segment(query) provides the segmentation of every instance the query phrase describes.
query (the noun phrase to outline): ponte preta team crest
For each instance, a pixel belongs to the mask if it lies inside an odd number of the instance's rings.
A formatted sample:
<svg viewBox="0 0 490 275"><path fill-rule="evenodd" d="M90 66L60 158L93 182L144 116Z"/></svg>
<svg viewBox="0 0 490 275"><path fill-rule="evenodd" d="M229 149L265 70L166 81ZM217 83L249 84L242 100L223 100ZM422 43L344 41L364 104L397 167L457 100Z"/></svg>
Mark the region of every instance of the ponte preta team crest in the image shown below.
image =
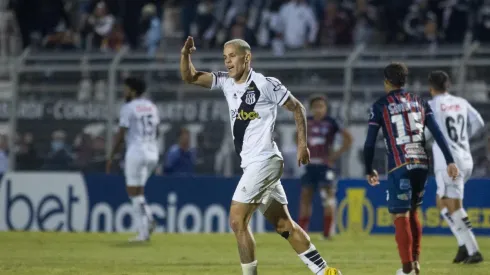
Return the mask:
<svg viewBox="0 0 490 275"><path fill-rule="evenodd" d="M247 105L251 105L254 104L256 101L256 96L254 91L248 91L245 96L245 103L249 104Z"/></svg>

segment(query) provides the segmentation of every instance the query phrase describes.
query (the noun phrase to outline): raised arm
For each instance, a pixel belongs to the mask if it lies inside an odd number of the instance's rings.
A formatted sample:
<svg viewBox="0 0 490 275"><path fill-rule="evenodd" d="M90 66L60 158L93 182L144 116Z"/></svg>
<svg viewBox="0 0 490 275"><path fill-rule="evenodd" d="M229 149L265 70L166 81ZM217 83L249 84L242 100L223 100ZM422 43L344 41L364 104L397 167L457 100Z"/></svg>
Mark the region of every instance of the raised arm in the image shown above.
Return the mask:
<svg viewBox="0 0 490 275"><path fill-rule="evenodd" d="M207 88L211 88L213 80L213 73L207 72L197 71L191 61L191 55L196 49L194 43L193 38L189 36L186 41L181 51L180 69L181 75L182 80L188 83L196 85Z"/></svg>

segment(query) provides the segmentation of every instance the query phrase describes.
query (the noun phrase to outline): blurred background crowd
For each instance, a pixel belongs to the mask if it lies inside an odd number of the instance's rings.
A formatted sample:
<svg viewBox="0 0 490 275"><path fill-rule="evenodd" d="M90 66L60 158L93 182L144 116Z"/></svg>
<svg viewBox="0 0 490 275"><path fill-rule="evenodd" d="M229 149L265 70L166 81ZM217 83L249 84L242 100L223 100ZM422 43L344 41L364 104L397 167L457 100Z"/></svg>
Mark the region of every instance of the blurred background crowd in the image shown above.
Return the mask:
<svg viewBox="0 0 490 275"><path fill-rule="evenodd" d="M158 0L0 0L7 35L20 34L23 47L33 46L59 50L76 48L88 50L116 51L126 44L133 49L145 49L152 55L160 47L177 45L189 35L194 36L199 47L206 48L220 47L227 39L242 38L248 41L252 47L273 48L278 55L286 49L297 49L320 46L349 45L363 42L371 44L397 44L401 43L435 45L449 43L461 43L468 32L473 34L473 39L485 42L490 41L490 0L405 0L401 1L381 0Z"/></svg>
<svg viewBox="0 0 490 275"><path fill-rule="evenodd" d="M153 57L160 53L178 52L187 35L193 35L200 53L207 50L217 53L225 41L235 38L246 39L253 48L270 52L279 57L285 53L300 52L313 48L351 49L356 45L400 45L417 47L422 51L434 51L448 45L462 45L464 40L490 42L490 0L171 0L0 0L0 53L18 54L24 49L46 53L101 53L114 54L124 48L130 52L143 52L145 57ZM45 108L44 117L31 118L28 112L18 122L19 133L16 139L16 170L80 170L88 172L100 172L104 170L106 149L104 132L99 131L95 134L87 130L88 125L105 121L104 115L92 116L86 120L65 118L53 118L53 102L57 100L72 100L86 103L83 110L92 110L95 101L103 106L106 99L108 75L85 71L82 64L79 72L54 72L49 69L21 74L21 100L31 101L30 109ZM194 128L185 127L177 120L169 121L162 158L162 163L156 172L162 174L201 174L220 173L214 167L228 164L221 156L234 153L221 146L228 138L228 121L219 120L223 127L216 130L217 121L205 120L197 136ZM288 86L296 84L294 91L304 88L300 98L306 99L311 87L325 87L321 92L333 92L342 97L344 76L337 68L310 70L302 68L291 74L279 67L261 71L283 80ZM150 77L153 82L150 89L157 102L179 102L179 107L195 106L195 102L180 101L174 94L180 89L181 82L177 69L168 69ZM356 79L363 86L358 95L359 103L351 108L368 109L362 103L373 101L373 95L368 88L374 80L380 83L381 71L364 70ZM478 138L475 176L490 175L490 140L486 134ZM8 147L6 136L0 136L0 174L7 169ZM411 80L414 87L425 81L428 71L423 69ZM486 73L483 69L468 75L475 83L483 78ZM295 158L295 147L281 147L285 155ZM291 167L286 168L287 176L298 176L300 172ZM351 154L360 159L360 151L352 149ZM207 117L212 117L216 112L208 108ZM217 96L197 100L218 100ZM129 73L125 72L117 76L119 80ZM362 114L357 123L364 125Z"/></svg>

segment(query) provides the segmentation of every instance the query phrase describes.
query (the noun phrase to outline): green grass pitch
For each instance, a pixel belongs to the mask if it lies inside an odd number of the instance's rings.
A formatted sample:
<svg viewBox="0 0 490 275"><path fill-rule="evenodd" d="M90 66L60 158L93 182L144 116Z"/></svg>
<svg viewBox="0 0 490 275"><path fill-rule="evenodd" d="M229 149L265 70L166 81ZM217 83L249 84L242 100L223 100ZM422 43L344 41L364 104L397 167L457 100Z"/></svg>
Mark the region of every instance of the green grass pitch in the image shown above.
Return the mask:
<svg viewBox="0 0 490 275"><path fill-rule="evenodd" d="M234 237L230 234L198 234L194 235L164 234L156 234L150 243L136 245L125 242L131 235L119 234L91 234L20 232L0 232L0 275L141 275L145 274L160 275L226 275L241 274ZM400 266L393 236L338 236L332 241L321 241L316 234L311 237L320 252L330 265L338 268L346 275L392 275ZM490 275L490 265L488 261L478 265L469 266L450 264L456 250L456 240L452 237L440 237L424 236L421 260L423 275L463 274L480 275ZM276 234L258 234L256 238L257 244L257 256L259 263L259 275L307 275L311 273L295 254L286 241ZM478 238L484 257L490 255L490 238L482 237Z"/></svg>

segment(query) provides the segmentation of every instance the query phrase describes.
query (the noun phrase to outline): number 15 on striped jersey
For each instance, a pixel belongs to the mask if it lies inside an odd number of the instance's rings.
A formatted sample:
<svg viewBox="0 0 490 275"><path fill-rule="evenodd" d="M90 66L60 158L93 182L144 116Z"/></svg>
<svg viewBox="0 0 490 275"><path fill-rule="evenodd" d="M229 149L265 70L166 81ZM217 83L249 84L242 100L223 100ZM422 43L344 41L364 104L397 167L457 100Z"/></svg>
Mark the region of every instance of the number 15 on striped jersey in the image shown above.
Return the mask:
<svg viewBox="0 0 490 275"><path fill-rule="evenodd" d="M397 134L396 141L397 145L401 145L413 142L418 142L422 141L423 137L423 129L424 127L421 121L422 116L420 112L411 112L407 113L408 121L409 133L407 130L406 125L405 118L403 114L393 115L391 118L391 122L395 125Z"/></svg>

